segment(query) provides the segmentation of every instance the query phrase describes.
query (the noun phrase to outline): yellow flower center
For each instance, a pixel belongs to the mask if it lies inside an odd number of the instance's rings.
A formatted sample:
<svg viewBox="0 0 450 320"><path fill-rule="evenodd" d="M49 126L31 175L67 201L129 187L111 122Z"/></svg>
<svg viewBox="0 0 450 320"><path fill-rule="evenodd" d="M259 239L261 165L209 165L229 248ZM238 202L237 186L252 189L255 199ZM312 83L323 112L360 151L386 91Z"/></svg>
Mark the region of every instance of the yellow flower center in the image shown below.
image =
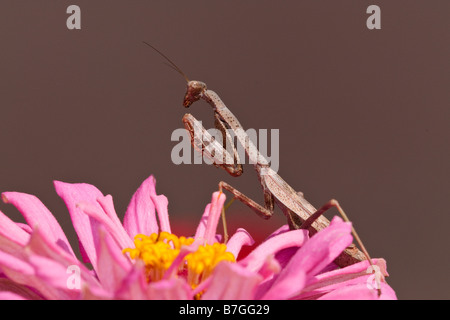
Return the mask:
<svg viewBox="0 0 450 320"><path fill-rule="evenodd" d="M212 272L219 262L224 261L235 262L235 258L232 253L226 251L227 248L225 244L215 243L212 245L207 245L209 244L199 246L196 251L187 255L185 259L187 263L188 276L187 280L193 289L202 281L211 275Z"/></svg>
<svg viewBox="0 0 450 320"><path fill-rule="evenodd" d="M141 234L136 235L134 239L135 248L127 248L123 250L123 254L128 253L132 260L141 259L145 265L147 278L148 282L161 280L180 252L182 246L188 246L195 242L193 238L180 237L166 232L162 232L158 234L154 233L149 236ZM187 274L187 281L193 289L202 281L209 277L216 266L219 262L224 261L235 262L235 258L232 253L226 251L227 248L225 244L215 243L212 246L207 244L199 246L196 251L188 254L179 268L179 274Z"/></svg>

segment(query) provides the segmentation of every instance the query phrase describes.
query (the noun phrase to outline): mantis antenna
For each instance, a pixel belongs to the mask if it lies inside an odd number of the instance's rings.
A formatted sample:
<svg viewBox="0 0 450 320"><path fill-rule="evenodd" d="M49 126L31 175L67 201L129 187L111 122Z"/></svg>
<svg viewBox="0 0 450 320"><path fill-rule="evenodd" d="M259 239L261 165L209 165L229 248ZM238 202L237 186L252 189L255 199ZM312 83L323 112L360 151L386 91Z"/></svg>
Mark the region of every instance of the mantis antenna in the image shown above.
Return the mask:
<svg viewBox="0 0 450 320"><path fill-rule="evenodd" d="M186 81L188 82L190 81L184 72L172 61L164 54L152 45L144 41L142 42L154 50L169 62L169 64L168 65L174 69L183 76Z"/></svg>

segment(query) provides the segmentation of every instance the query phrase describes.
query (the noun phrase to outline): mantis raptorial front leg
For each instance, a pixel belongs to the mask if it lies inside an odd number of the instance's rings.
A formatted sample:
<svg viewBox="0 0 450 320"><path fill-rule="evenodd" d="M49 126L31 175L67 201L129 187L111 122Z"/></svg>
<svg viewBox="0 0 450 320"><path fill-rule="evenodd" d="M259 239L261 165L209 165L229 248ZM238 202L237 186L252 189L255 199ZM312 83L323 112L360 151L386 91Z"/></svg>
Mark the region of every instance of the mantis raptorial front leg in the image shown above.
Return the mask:
<svg viewBox="0 0 450 320"><path fill-rule="evenodd" d="M237 176L242 174L243 170L237 150L234 146L231 135L228 132L229 127L221 121L217 114L215 114L216 126L220 131L223 138L223 144L218 143L201 124L198 120L190 114L186 114L183 118L183 122L191 137L191 142L195 150L199 152L216 166L226 170L230 175ZM224 189L232 193L234 197L244 203L260 216L266 219L272 217L274 206L274 200L273 195L269 192L264 192L265 198L265 206L263 207L227 183L222 181L219 184L220 191ZM225 144L229 148L223 148ZM230 153L229 149L233 151Z"/></svg>

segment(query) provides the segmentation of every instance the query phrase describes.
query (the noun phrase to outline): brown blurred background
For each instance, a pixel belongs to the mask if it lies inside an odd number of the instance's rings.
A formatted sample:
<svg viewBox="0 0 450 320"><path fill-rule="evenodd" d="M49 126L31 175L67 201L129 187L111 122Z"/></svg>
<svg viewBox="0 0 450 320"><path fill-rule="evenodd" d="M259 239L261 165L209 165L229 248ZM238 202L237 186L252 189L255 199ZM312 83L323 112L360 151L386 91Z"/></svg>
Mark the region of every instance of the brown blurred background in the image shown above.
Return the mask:
<svg viewBox="0 0 450 320"><path fill-rule="evenodd" d="M154 174L158 180L157 191L168 196L172 224L175 231L193 230L219 180L225 180L262 204L262 193L254 171L249 165L242 177L232 178L223 171L207 165L173 165L170 156L175 143L170 140L172 130L182 127L181 119L186 111L181 104L185 89L185 80L164 64L164 60L141 42L148 41L166 53L193 79L202 80L218 93L246 128L280 129L280 175L297 190L301 190L316 207L333 198L338 199L350 216L372 256L385 258L388 262L389 282L401 299L449 299L449 192L450 188L449 33L450 1L244 1L56 1L36 1L2 1L0 5L0 140L0 191L20 191L37 195L55 215L77 247L68 212L53 188L52 180L93 183L104 193L113 195L117 212L122 217L134 191L148 175ZM227 212L231 231L242 225L259 238L284 223L280 210L269 222L262 220L236 201ZM366 9L371 3L381 6L381 30L368 30ZM81 7L81 30L68 30L66 8L73 3ZM211 109L202 101L189 110L208 127L213 125ZM14 207L1 203L0 209L17 221L23 221Z"/></svg>

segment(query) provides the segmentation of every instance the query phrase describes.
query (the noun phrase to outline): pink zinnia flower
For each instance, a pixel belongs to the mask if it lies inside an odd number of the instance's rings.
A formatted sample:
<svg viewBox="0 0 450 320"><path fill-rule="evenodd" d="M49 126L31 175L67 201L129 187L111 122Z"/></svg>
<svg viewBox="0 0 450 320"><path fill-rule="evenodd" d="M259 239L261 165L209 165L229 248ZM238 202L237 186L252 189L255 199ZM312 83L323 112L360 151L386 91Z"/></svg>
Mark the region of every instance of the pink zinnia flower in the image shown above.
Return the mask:
<svg viewBox="0 0 450 320"><path fill-rule="evenodd" d="M14 205L23 215L27 224L15 223L0 212L0 299L284 299L396 299L395 293L384 281L386 267L384 259L374 259L373 264L377 266L379 281L373 282L374 274L367 271L371 264L366 261L339 270L332 262L352 241L350 223L343 222L340 218L334 218L330 226L310 238L305 230L289 230L285 225L271 235L244 258L236 261L243 245L253 245L253 240L247 231L239 228L231 237L227 244L223 244L216 230L226 196L220 192L213 193L211 203L207 205L193 238L179 237L171 233L167 207L168 203L166 196L156 194L154 177L152 176L144 181L133 196L126 212L122 223L116 214L111 195L104 196L95 186L87 184L74 184L55 182L56 191L66 204L79 240L79 245L83 261L92 265L92 271L78 260L61 227L47 208L33 195L14 192L2 193L3 200ZM372 285L381 282L381 290L375 290Z"/></svg>

